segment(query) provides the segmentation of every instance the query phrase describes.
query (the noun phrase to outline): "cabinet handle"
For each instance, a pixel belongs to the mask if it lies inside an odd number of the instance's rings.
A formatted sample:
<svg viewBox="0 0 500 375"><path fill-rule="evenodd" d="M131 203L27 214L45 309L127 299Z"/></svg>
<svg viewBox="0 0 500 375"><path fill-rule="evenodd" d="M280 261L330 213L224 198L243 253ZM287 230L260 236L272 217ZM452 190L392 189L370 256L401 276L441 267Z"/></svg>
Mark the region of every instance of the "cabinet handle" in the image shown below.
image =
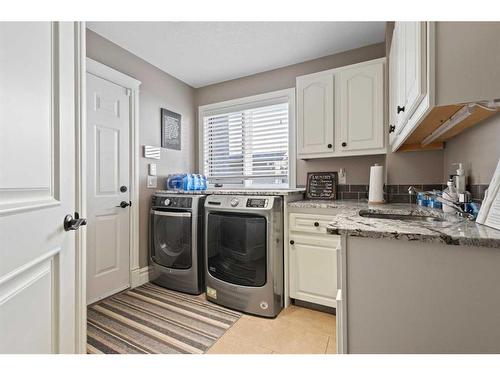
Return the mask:
<svg viewBox="0 0 500 375"><path fill-rule="evenodd" d="M330 150L333 146L332 144L328 144L327 146Z"/></svg>
<svg viewBox="0 0 500 375"><path fill-rule="evenodd" d="M389 128L389 133L393 133L394 132L396 127L394 126L396 125L390 125Z"/></svg>
<svg viewBox="0 0 500 375"><path fill-rule="evenodd" d="M397 114L401 113L399 112L404 112L405 110L405 106L397 106Z"/></svg>
<svg viewBox="0 0 500 375"><path fill-rule="evenodd" d="M319 222L314 222L314 226L317 227L319 226Z"/></svg>
<svg viewBox="0 0 500 375"><path fill-rule="evenodd" d="M289 243L292 245L294 245L295 241L294 243L294 240L290 240Z"/></svg>
<svg viewBox="0 0 500 375"><path fill-rule="evenodd" d="M342 147L346 147L347 145L347 143L346 142L342 142L341 146L342 144Z"/></svg>

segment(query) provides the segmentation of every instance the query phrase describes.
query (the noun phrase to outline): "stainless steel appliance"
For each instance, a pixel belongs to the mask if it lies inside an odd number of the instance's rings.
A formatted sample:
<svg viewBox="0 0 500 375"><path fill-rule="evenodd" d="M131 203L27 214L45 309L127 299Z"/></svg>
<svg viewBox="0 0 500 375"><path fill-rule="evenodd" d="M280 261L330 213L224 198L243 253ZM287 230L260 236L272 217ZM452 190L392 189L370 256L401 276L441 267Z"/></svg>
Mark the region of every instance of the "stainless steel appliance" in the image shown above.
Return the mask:
<svg viewBox="0 0 500 375"><path fill-rule="evenodd" d="M203 244L202 235L202 228L204 195L183 195L158 192L153 195L150 214L150 262L154 269L155 278L151 282L166 288L192 294L201 294L204 290Z"/></svg>
<svg viewBox="0 0 500 375"><path fill-rule="evenodd" d="M283 307L283 204L281 196L255 196L211 195L205 200L205 238L206 296L208 300L230 308L265 317L276 317Z"/></svg>

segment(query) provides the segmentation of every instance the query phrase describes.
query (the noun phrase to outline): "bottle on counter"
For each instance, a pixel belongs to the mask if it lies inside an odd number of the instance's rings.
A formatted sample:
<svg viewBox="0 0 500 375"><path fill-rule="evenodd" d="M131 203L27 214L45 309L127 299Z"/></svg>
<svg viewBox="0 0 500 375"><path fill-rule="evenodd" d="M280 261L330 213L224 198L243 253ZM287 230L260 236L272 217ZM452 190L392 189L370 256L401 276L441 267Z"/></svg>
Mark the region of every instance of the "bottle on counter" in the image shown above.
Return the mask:
<svg viewBox="0 0 500 375"><path fill-rule="evenodd" d="M447 188L443 191L443 195L442 195L445 201L455 203L459 202L458 201L458 195L455 188L453 180L454 179L450 179L447 183ZM452 213L456 211L451 207L445 203L443 203L442 206L443 212L448 213Z"/></svg>
<svg viewBox="0 0 500 375"><path fill-rule="evenodd" d="M187 174L187 173L182 175L182 190L187 191L191 191L192 189L193 183L191 174Z"/></svg>
<svg viewBox="0 0 500 375"><path fill-rule="evenodd" d="M201 189L202 191L206 191L207 190L208 182L207 184L207 179L205 175L202 175L201 178Z"/></svg>
<svg viewBox="0 0 500 375"><path fill-rule="evenodd" d="M456 170L455 181L456 193L458 194L462 194L466 192L466 180L465 171L462 163L455 163L452 165L458 165L458 169Z"/></svg>
<svg viewBox="0 0 500 375"><path fill-rule="evenodd" d="M177 191L182 189L182 183L183 183L181 174L175 173L177 174L170 174L167 176L166 183L166 187L165 185L166 190L172 190Z"/></svg>

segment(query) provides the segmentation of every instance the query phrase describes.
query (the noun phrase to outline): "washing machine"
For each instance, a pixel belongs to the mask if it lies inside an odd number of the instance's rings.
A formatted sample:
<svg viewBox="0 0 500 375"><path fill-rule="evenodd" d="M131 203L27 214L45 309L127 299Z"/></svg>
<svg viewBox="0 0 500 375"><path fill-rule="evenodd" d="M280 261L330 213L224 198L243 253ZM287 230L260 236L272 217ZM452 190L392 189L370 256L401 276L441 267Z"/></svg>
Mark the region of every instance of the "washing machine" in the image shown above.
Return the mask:
<svg viewBox="0 0 500 375"><path fill-rule="evenodd" d="M172 290L197 295L204 291L204 263L202 230L203 232L203 212L205 195L187 195L164 192L157 192L152 197L149 226L150 230L150 238L149 245L150 263L154 269L152 283Z"/></svg>

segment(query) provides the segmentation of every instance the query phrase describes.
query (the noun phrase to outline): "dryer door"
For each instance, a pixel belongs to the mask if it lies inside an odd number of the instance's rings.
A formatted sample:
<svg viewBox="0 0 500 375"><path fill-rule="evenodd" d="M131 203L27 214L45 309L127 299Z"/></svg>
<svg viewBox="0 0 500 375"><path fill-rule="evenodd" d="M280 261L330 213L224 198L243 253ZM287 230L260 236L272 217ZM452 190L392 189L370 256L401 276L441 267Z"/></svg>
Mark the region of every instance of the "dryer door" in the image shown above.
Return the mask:
<svg viewBox="0 0 500 375"><path fill-rule="evenodd" d="M267 219L262 216L240 213L212 212L207 215L207 255L208 271L213 277L226 282L237 285L255 287L260 287L266 284L267 260Z"/></svg>
<svg viewBox="0 0 500 375"><path fill-rule="evenodd" d="M189 269L192 265L192 216L191 212L185 211L167 211L151 210L151 257L154 262L162 266L175 269Z"/></svg>

